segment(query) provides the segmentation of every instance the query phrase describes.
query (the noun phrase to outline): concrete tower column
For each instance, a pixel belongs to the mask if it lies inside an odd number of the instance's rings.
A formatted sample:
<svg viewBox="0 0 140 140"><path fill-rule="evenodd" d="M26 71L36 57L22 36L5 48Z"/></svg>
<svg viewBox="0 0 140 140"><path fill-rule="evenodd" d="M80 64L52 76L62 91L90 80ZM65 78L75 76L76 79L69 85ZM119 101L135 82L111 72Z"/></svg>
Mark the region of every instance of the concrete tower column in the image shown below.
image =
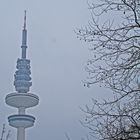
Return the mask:
<svg viewBox="0 0 140 140"><path fill-rule="evenodd" d="M25 128L24 127L21 127L17 128L17 140L25 140Z"/></svg>
<svg viewBox="0 0 140 140"><path fill-rule="evenodd" d="M18 112L21 116L21 114L25 114L25 107L20 107L18 108Z"/></svg>

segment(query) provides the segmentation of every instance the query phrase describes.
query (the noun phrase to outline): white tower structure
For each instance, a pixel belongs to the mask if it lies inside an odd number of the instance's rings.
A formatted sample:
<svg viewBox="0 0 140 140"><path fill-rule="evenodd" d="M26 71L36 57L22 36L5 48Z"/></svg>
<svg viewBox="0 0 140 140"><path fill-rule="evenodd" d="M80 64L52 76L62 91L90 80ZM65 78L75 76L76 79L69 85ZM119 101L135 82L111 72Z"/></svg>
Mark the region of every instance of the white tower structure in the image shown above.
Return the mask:
<svg viewBox="0 0 140 140"><path fill-rule="evenodd" d="M29 88L30 88L32 84L30 74L31 74L30 67L30 60L26 58L27 40L26 20L26 12L25 10L24 23L22 34L22 46L21 44L22 51L21 58L18 58L16 67L17 69L14 76L15 80L14 79L14 84L16 91L16 92L8 94L5 99L6 103L7 104L18 109L18 114L12 115L8 117L9 125L13 127L17 128L17 140L25 140L25 128L28 128L33 126L36 118L30 115L26 115L25 111L26 109L37 105L39 101L39 99L37 95L30 93L29 92Z"/></svg>

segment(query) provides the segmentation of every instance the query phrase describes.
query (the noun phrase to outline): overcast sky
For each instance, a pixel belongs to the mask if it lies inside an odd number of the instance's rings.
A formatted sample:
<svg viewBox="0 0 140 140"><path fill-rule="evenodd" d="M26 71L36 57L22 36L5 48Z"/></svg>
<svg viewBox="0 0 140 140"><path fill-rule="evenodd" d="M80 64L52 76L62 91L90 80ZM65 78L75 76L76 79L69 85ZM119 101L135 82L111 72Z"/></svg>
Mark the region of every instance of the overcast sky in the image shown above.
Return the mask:
<svg viewBox="0 0 140 140"><path fill-rule="evenodd" d="M81 27L87 24L87 23L90 18L90 12L88 11L87 0L0 0L0 62L0 113L0 128L2 128L2 123L6 123L6 126L12 131L11 140L16 140L16 129L8 126L7 117L12 114L16 114L17 110L6 105L5 100L6 95L15 91L13 84L13 79L16 68L16 61L19 56L20 58L21 50L21 35L23 24L23 20L24 10L27 9L27 19L28 41L28 50L27 55L31 62L32 79L33 85L31 89L31 92L39 96L40 102L38 106L27 110L27 114L30 114L36 117L35 126L27 130L26 137L29 140L66 140L65 133L67 133L73 140L77 140L86 135L88 131L82 127L78 120L84 119L84 114L80 109L80 107L84 107L85 104L91 104L91 98L100 98L104 96L104 90L96 86L89 88L84 87L82 82L86 77L87 73L84 71L84 67L91 54L88 50L88 45L78 40L74 31L77 27Z"/></svg>

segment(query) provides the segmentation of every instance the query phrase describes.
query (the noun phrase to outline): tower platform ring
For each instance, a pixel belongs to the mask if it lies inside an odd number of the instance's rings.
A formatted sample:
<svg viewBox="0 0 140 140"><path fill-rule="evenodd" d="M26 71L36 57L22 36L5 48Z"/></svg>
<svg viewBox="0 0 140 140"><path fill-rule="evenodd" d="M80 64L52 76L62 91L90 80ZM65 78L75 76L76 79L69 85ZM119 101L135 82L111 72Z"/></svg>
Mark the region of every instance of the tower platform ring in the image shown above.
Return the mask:
<svg viewBox="0 0 140 140"><path fill-rule="evenodd" d="M12 115L8 117L9 125L14 126L12 127L18 128L22 127L25 128L32 127L33 126L35 121L35 117L28 115Z"/></svg>
<svg viewBox="0 0 140 140"><path fill-rule="evenodd" d="M39 103L39 97L37 95L30 93L11 93L7 95L5 99L7 105L8 104L10 106L18 108L22 107L27 108L29 108L35 106Z"/></svg>

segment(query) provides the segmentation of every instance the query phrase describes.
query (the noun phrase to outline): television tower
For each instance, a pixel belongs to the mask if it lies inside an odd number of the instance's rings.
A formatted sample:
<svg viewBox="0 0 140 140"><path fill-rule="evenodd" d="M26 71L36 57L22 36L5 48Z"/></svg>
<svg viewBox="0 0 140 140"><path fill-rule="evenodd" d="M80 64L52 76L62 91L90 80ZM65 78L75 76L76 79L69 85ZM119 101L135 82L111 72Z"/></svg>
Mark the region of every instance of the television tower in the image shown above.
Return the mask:
<svg viewBox="0 0 140 140"><path fill-rule="evenodd" d="M17 128L17 140L25 140L25 128L28 128L33 126L36 118L30 115L26 115L25 110L28 108L35 106L39 103L39 97L36 95L28 92L32 84L30 74L31 76L30 65L30 60L26 58L27 40L26 20L26 12L25 10L24 20L24 24L22 34L22 43L21 47L22 51L21 58L18 58L17 61L17 65L16 67L17 69L14 76L14 84L16 92L8 94L5 99L6 103L7 104L18 109L18 114L12 115L8 117L8 121L10 126Z"/></svg>

